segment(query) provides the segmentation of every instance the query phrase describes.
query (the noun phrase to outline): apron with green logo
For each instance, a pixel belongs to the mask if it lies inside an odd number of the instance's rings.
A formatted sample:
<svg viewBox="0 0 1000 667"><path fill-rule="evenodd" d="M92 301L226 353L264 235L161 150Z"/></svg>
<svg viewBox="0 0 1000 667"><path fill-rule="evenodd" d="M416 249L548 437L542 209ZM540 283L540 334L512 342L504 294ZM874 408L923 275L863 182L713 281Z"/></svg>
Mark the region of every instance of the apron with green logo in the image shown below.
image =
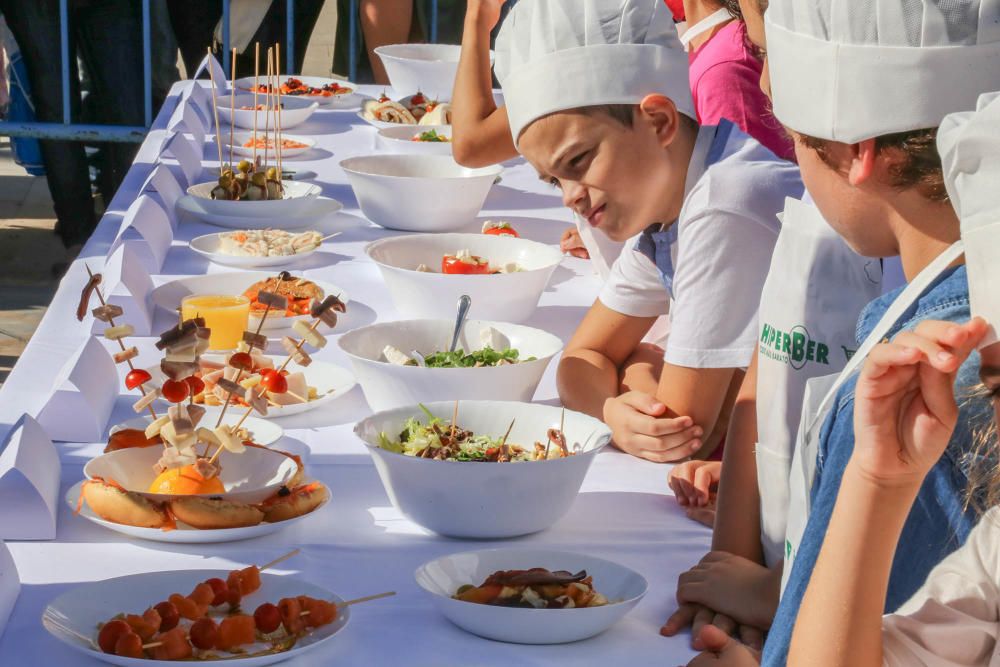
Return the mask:
<svg viewBox="0 0 1000 667"><path fill-rule="evenodd" d="M840 388L860 367L873 347L881 342L902 316L948 268L955 261L965 252L960 240L951 246L933 261L905 287L839 374L815 378L810 381L804 402L789 478L789 507L785 540L785 561L782 578L782 593L787 583L792 565L809 517L812 484L814 480L821 428L834 407L834 400Z"/></svg>
<svg viewBox="0 0 1000 667"><path fill-rule="evenodd" d="M881 290L880 261L859 256L828 225L814 206L788 197L768 276L764 284L758 316L759 333L757 411L758 441L755 450L761 510L761 540L767 566L773 566L783 559L789 501L789 475L806 382L812 378L838 372L847 362L856 344L855 329L858 316L865 305L879 295Z"/></svg>

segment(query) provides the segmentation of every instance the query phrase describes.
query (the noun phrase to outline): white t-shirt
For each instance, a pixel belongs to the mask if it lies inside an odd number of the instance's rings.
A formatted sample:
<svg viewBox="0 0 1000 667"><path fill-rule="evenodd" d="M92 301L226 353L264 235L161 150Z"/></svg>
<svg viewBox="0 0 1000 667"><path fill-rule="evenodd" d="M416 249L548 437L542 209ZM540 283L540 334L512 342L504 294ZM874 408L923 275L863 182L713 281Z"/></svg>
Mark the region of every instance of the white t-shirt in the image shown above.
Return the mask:
<svg viewBox="0 0 1000 667"><path fill-rule="evenodd" d="M783 209L785 197L801 197L803 190L797 166L780 159L737 128L732 127L720 156L695 182L686 197L678 221L677 239L670 249L674 269L670 332L664 358L670 364L693 368L743 368L749 364L757 339L757 309L780 226L777 216ZM598 298L606 307L630 316L649 317L667 314L670 297L657 267L650 259L635 250L639 236L627 242ZM698 133L715 132L715 127L702 127Z"/></svg>
<svg viewBox="0 0 1000 667"><path fill-rule="evenodd" d="M1000 510L994 508L984 515L963 546L951 554L932 570L923 586L894 614L885 616L883 620L883 665L895 667L999 667L1000 663L997 641L1000 636Z"/></svg>

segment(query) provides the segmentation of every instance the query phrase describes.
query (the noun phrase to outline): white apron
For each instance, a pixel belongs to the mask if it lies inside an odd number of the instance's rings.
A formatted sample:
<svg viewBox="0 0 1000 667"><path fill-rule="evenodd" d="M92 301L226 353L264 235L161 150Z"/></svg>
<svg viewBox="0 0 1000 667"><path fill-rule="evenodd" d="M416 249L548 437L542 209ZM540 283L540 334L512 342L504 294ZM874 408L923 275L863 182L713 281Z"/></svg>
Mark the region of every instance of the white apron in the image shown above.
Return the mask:
<svg viewBox="0 0 1000 667"><path fill-rule="evenodd" d="M766 564L770 567L783 560L788 502L789 474L806 381L814 377L838 372L843 368L856 345L856 323L862 308L880 294L881 270L879 261L857 255L829 225L815 206L787 197L782 218L782 226L763 288L758 316L758 387L756 405L758 437L755 452L760 501L761 539Z"/></svg>
<svg viewBox="0 0 1000 667"><path fill-rule="evenodd" d="M839 374L816 378L809 381L802 409L802 415L789 477L789 508L786 531L784 564L781 589L783 593L809 517L812 485L815 473L820 431L826 419L834 407L834 399L841 386L856 373L873 347L881 342L902 316L964 251L962 242L958 241L942 253L912 280L899 295Z"/></svg>

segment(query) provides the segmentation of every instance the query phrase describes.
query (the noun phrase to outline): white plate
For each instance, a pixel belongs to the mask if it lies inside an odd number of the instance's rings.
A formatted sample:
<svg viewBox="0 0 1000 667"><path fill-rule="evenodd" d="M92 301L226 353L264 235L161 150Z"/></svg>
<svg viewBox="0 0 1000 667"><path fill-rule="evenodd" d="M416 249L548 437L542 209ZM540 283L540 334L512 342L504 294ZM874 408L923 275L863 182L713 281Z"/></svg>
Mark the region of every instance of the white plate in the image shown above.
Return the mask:
<svg viewBox="0 0 1000 667"><path fill-rule="evenodd" d="M349 81L340 79L311 76L292 76L308 86L318 88L331 83L336 83L342 87L349 88L354 92L329 97L301 95L289 95L282 93L281 98L283 102L287 98L306 100L318 103L322 108L348 109L358 106L362 98L358 92L358 85ZM245 77L236 80L235 87L239 93L252 94L254 77ZM278 77L278 85L282 84L288 76L283 75ZM266 83L266 77L258 77L258 85Z"/></svg>
<svg viewBox="0 0 1000 667"><path fill-rule="evenodd" d="M218 185L217 180L190 185L185 194L196 198L204 211L217 215L231 217L262 218L267 219L278 218L299 217L310 208L310 203L320 195L322 189L317 185L305 181L282 180L284 191L284 198L257 201L212 199L211 192Z"/></svg>
<svg viewBox="0 0 1000 667"><path fill-rule="evenodd" d="M359 119L368 124L379 129L398 128L407 128L412 129L415 133L421 126L419 124L397 123L386 122L375 119L366 118L362 112L358 111L356 115Z"/></svg>
<svg viewBox="0 0 1000 667"><path fill-rule="evenodd" d="M200 199L187 194L177 199L176 206L178 210L206 223L232 229L262 229L269 228L291 230L301 230L315 227L319 222L343 209L343 203L331 198L319 197L313 198L298 217L289 217L256 218L215 214L205 210Z"/></svg>
<svg viewBox="0 0 1000 667"><path fill-rule="evenodd" d="M453 155L452 142L428 142L414 141L412 136L432 130L452 140L453 134L452 125L431 125L425 126L395 125L397 126L379 129L376 138L376 147L390 153L436 155Z"/></svg>
<svg viewBox="0 0 1000 667"><path fill-rule="evenodd" d="M131 537L153 541L180 544L205 544L236 541L250 539L274 533L311 516L320 511L329 501L329 497L321 505L311 512L285 521L272 523L262 522L254 526L223 529L195 529L179 521L176 529L167 531L156 528L145 528L116 523L105 520L95 514L85 502L82 506L79 516L104 527ZM72 511L76 511L83 479L67 491L64 499Z"/></svg>
<svg viewBox="0 0 1000 667"><path fill-rule="evenodd" d="M142 665L164 665L162 661L126 658L103 653L94 645L89 645L74 633L96 638L96 627L122 611L141 614L143 609L169 597L172 592L191 590L197 583L213 577L226 578L229 571L211 570L190 570L144 573L81 584L62 594L46 606L41 622L51 634L64 643L91 658L126 667ZM323 588L296 578L264 572L261 576L261 588L245 598L245 611L250 612L264 602L276 603L282 597L304 595L341 604L344 600ZM226 659L219 662L230 667L260 667L298 657L324 643L345 627L350 619L350 607L339 609L338 618L332 623L318 628L295 643L294 647L286 652L256 657Z"/></svg>
<svg viewBox="0 0 1000 667"><path fill-rule="evenodd" d="M291 135L283 133L281 138L307 144L301 148L283 148L281 152L282 159L298 157L315 147L316 140L305 136ZM240 156L253 157L255 153L253 148L243 146L254 136L252 132L240 131L233 134L232 152ZM224 145L224 150L230 147L228 133L221 132ZM273 148L268 148L268 162L274 154ZM258 129L258 137L265 137L264 129ZM274 134L273 129L267 136L274 142ZM256 154L263 156L263 149L257 149Z"/></svg>
<svg viewBox="0 0 1000 667"><path fill-rule="evenodd" d="M240 268L273 267L281 267L285 268L293 266L316 251L318 247L291 255L285 256L269 256L265 257L239 256L218 252L218 248L221 244L221 233L214 233L197 237L189 242L190 248L197 253L218 264Z"/></svg>
<svg viewBox="0 0 1000 667"><path fill-rule="evenodd" d="M284 434L284 430L280 425L254 417L248 417L241 426L246 429L254 443L264 446L268 446L278 441ZM150 417L137 417L112 427L109 431L109 435L123 429L145 429L152 421ZM239 421L240 416L228 412L223 424L232 425ZM200 425L206 425L204 418ZM214 421L208 425L214 427Z"/></svg>
<svg viewBox="0 0 1000 667"><path fill-rule="evenodd" d="M426 563L415 571L415 580L430 595L436 608L455 625L471 633L498 641L528 644L555 644L583 640L605 631L624 617L644 596L648 587L646 579L634 570L614 562L579 553L523 548L510 548L467 552L450 555ZM451 597L461 585L478 586L490 575L499 570L528 569L537 567L574 572L585 570L593 579L594 589L612 601L606 606L574 609L528 609L493 606L456 600Z"/></svg>
<svg viewBox="0 0 1000 667"><path fill-rule="evenodd" d="M180 278L164 283L154 289L150 296L152 303L174 316L184 297L191 295L209 294L241 296L253 283L275 276L277 272L235 271ZM263 331L276 331L289 329L295 321L313 319L308 315L301 315L290 317L276 317L271 313L264 322ZM349 301L346 291L335 285L305 276L323 290L325 296L338 295L345 304ZM251 315L249 322L249 327L255 329L259 320ZM324 326L321 331L327 331Z"/></svg>
<svg viewBox="0 0 1000 667"><path fill-rule="evenodd" d="M232 95L219 96L217 100L219 119L228 124L232 113L233 123L236 127L250 130L254 128L255 111L239 109L243 106L252 106L254 98L253 93L241 93L236 96L236 108L231 111ZM305 122L319 106L317 102L294 97L282 96L281 125L283 132ZM260 131L275 124L274 114L269 114L263 110L256 112L256 128ZM266 105L266 95L257 95L257 105Z"/></svg>

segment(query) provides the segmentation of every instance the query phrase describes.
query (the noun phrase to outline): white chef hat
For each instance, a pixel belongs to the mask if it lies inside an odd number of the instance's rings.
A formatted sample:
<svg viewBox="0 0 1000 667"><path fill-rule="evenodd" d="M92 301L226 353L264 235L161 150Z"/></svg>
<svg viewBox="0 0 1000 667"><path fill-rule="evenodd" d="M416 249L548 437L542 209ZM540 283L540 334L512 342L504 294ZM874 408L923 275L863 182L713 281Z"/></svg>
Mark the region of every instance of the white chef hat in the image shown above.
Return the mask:
<svg viewBox="0 0 1000 667"><path fill-rule="evenodd" d="M688 56L679 41L670 10L662 0L520 0L505 19L495 44L495 72L502 88L513 138L516 145L522 129L539 118L558 111L607 104L637 104L648 94L661 93L672 99L680 112L696 119L688 78Z"/></svg>
<svg viewBox="0 0 1000 667"><path fill-rule="evenodd" d="M851 143L886 134L936 127L947 113L972 110L980 93L1000 89L1000 0L771 0L765 16L765 25L774 114L783 124L801 133L823 139Z"/></svg>
<svg viewBox="0 0 1000 667"><path fill-rule="evenodd" d="M972 313L983 317L991 326L982 346L998 341L997 331L1000 327L1000 92L980 95L975 111L948 115L941 123L937 139L938 149L942 159L945 184L953 205L960 218L965 249Z"/></svg>

